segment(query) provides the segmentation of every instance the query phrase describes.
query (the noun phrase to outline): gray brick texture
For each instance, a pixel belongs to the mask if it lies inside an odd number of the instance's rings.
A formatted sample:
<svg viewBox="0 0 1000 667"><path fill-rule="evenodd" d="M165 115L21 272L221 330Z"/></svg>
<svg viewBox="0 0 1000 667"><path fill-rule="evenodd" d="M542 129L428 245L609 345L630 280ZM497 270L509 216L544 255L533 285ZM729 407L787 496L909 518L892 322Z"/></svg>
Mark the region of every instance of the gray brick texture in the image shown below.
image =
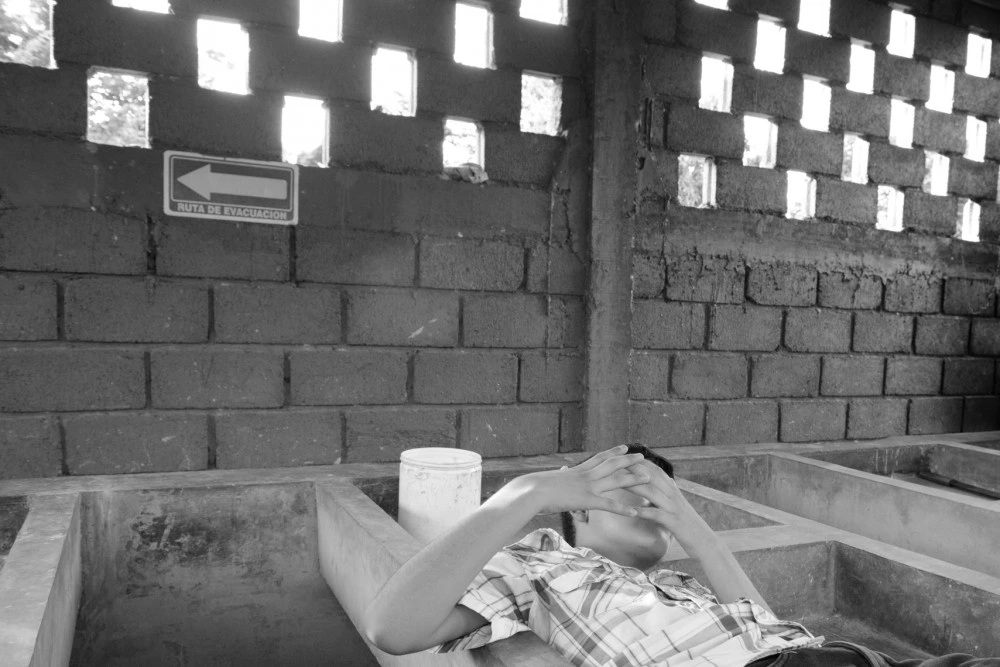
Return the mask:
<svg viewBox="0 0 1000 667"><path fill-rule="evenodd" d="M631 417L630 426L630 435L632 440L641 442L651 447L667 447L701 445L703 436L705 408L703 403L687 401L663 402L641 402L631 401L630 406Z"/></svg>
<svg viewBox="0 0 1000 667"><path fill-rule="evenodd" d="M340 463L342 454L341 417L339 410L318 410L224 412L214 417L216 438L216 466L221 469L291 467Z"/></svg>
<svg viewBox="0 0 1000 667"><path fill-rule="evenodd" d="M705 445L717 445L741 443L751 444L765 442L774 442L778 441L779 416L778 403L769 401L727 401L707 403L705 438Z"/></svg>

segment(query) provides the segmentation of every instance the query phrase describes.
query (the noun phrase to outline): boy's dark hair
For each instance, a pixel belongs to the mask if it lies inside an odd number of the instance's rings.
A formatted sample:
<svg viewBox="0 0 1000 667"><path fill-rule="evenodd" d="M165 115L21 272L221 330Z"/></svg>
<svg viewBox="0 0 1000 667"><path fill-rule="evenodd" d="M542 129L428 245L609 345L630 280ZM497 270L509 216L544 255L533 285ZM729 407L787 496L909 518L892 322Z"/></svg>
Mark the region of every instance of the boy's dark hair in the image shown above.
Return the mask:
<svg viewBox="0 0 1000 667"><path fill-rule="evenodd" d="M651 461L666 473L669 477L674 478L673 465L665 458L657 454L641 443L630 443L626 453L629 454L641 453L645 459ZM562 531L565 541L572 546L576 546L576 538L575 527L572 516L570 512L561 512Z"/></svg>

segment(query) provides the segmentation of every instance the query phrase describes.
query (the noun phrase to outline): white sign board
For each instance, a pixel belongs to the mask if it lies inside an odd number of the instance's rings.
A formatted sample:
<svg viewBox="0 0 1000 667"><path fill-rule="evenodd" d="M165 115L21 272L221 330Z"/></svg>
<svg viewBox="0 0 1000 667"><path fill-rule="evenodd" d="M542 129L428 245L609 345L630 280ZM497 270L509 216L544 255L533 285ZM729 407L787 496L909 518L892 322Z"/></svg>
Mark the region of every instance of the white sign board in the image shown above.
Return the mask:
<svg viewBox="0 0 1000 667"><path fill-rule="evenodd" d="M164 156L164 213L173 216L287 225L295 225L298 221L298 166L284 163L212 157L175 151L165 151Z"/></svg>

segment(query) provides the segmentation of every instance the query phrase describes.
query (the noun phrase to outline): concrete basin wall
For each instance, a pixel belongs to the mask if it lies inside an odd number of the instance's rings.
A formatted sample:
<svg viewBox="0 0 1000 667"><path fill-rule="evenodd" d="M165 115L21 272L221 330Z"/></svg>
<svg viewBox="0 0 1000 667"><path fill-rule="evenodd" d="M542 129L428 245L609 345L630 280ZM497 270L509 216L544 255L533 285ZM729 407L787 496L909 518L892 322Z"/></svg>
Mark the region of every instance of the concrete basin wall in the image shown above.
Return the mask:
<svg viewBox="0 0 1000 667"><path fill-rule="evenodd" d="M0 498L0 571L2 569L19 531L28 513L28 504L26 499L22 497Z"/></svg>
<svg viewBox="0 0 1000 667"><path fill-rule="evenodd" d="M940 445L932 449L927 456L927 469L931 472L1000 493L1000 451L988 450L972 446L958 445Z"/></svg>

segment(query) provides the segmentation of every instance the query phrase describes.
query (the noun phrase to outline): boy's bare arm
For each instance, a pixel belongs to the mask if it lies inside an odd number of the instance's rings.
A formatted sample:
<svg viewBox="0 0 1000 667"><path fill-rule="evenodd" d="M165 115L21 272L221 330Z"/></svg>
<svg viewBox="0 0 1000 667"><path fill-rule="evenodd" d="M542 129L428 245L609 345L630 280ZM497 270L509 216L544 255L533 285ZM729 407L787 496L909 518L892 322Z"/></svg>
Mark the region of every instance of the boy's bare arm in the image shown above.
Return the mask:
<svg viewBox="0 0 1000 667"><path fill-rule="evenodd" d="M537 514L596 508L634 517L636 510L601 496L605 490L628 487L648 481L648 472L627 469L642 459L642 454L624 455L624 446L597 455L581 465L560 470L533 473L519 477L503 487L479 508L404 564L386 583L367 608L364 622L367 639L384 651L397 655L420 651L466 634L487 623L481 616L458 604L468 586L489 560L525 525Z"/></svg>
<svg viewBox="0 0 1000 667"><path fill-rule="evenodd" d="M726 545L687 501L673 480L654 465L644 462L640 465L650 471L651 482L629 489L650 502L651 506L637 510L640 517L657 521L673 534L689 556L699 561L711 587L721 603L733 602L744 597L750 599L771 612L768 605Z"/></svg>

